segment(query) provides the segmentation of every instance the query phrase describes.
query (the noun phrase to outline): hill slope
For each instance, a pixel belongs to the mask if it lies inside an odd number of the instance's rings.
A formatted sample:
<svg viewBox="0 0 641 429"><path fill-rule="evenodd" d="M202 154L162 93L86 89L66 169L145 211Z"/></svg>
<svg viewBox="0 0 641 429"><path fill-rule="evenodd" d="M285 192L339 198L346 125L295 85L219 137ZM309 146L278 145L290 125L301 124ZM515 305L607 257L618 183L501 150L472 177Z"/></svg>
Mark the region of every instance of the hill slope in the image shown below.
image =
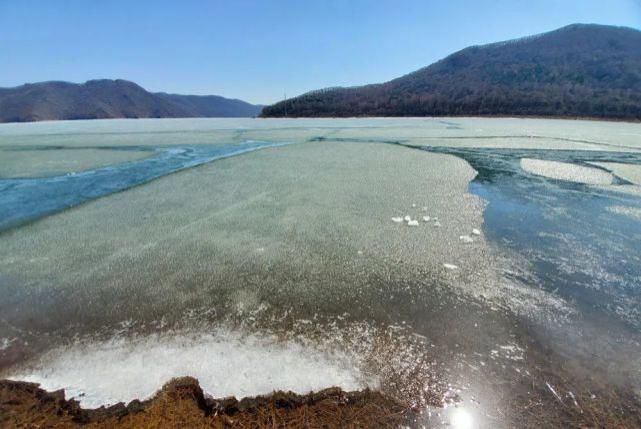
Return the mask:
<svg viewBox="0 0 641 429"><path fill-rule="evenodd" d="M277 116L401 116L514 115L592 117L629 119L641 119L641 31L628 28L585 24L575 24L551 32L516 40L466 48L427 67L386 83L352 88L338 88L316 91L264 108L262 115L266 117Z"/></svg>
<svg viewBox="0 0 641 429"><path fill-rule="evenodd" d="M47 120L116 118L215 117L249 117L256 116L263 106L257 106L238 100L227 99L219 96L189 96L160 93L151 93L134 83L123 80L90 80L83 84L77 84L65 82L44 82L24 85L13 88L0 88L0 122L17 122Z"/></svg>

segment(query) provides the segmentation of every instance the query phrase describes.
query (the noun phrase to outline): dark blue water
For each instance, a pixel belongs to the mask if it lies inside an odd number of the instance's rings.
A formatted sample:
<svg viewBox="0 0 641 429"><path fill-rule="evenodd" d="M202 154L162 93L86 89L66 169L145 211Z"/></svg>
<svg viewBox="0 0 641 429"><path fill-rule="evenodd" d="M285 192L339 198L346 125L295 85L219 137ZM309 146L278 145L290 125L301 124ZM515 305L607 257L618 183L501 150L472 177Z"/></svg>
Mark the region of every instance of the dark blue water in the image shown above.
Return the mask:
<svg viewBox="0 0 641 429"><path fill-rule="evenodd" d="M470 185L470 191L489 202L484 214L484 232L487 238L505 252L520 256L529 263L533 278L529 280L530 285L557 294L580 309L583 314L621 323L633 331L641 329L641 221L609 211L607 207L618 206L641 208L641 198L635 196L582 184L545 178L528 173L520 168L520 158L532 158L581 164L596 161L641 164L641 154L581 151L491 149L436 147L429 151L455 155L466 160L479 173ZM618 178L614 184L626 184L625 180Z"/></svg>
<svg viewBox="0 0 641 429"><path fill-rule="evenodd" d="M110 147L90 147L95 149L153 151L155 155L145 159L124 163L68 175L40 178L0 179L0 231L12 228L64 210L91 200L130 188L169 174L215 160L232 156L267 147L276 146L272 143L260 142L246 142L238 144L150 147L146 146ZM35 147L28 150L64 150L64 147Z"/></svg>

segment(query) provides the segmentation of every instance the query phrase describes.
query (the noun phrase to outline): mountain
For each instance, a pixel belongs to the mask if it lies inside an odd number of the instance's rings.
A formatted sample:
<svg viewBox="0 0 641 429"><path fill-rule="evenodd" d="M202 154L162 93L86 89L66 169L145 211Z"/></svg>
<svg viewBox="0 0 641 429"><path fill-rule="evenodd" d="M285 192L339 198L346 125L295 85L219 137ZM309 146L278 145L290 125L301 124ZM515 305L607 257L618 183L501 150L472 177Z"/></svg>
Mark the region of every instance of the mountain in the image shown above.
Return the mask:
<svg viewBox="0 0 641 429"><path fill-rule="evenodd" d="M240 100L229 99L218 96L201 96L154 93L149 92L135 83L124 80L104 80L89 80L84 85L57 81L28 84L12 88L0 88L0 122L17 122L47 120L82 119L117 118L166 118L189 117L253 117L259 114L262 106L253 105Z"/></svg>
<svg viewBox="0 0 641 429"><path fill-rule="evenodd" d="M312 92L263 108L263 117L430 116L502 116L507 115L581 117L591 117L641 120L641 31L629 28L587 24L575 24L550 32L520 39L463 49L429 66L385 83L349 88L331 88Z"/></svg>
<svg viewBox="0 0 641 429"><path fill-rule="evenodd" d="M203 96L156 93L157 96L174 105L178 106L188 112L195 112L189 116L210 117L254 117L258 115L264 106L260 105L253 105L241 100L233 99L228 99L220 96L212 95Z"/></svg>

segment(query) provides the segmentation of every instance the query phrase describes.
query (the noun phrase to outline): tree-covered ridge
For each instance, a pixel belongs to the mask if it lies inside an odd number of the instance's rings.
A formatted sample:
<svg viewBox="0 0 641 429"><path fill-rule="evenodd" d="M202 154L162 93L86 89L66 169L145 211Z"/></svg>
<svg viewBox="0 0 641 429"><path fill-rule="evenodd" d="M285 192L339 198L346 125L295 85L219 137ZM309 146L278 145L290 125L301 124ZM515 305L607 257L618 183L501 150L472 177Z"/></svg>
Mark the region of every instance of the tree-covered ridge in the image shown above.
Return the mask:
<svg viewBox="0 0 641 429"><path fill-rule="evenodd" d="M422 69L386 83L349 88L334 88L311 92L265 108L262 116L318 117L323 116L399 116L514 115L537 116L590 117L620 119L641 119L641 31L623 27L577 24L539 35L516 40L466 48Z"/></svg>

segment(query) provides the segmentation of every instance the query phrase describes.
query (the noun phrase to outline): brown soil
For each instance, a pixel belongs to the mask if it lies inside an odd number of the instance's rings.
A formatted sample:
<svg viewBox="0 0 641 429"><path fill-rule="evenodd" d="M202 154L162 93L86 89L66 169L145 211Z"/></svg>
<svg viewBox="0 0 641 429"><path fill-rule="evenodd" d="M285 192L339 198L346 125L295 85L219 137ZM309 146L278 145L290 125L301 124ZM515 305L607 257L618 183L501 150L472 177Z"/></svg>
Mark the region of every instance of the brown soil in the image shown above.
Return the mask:
<svg viewBox="0 0 641 429"><path fill-rule="evenodd" d="M337 387L306 395L298 395L293 393L276 392L270 395L238 400L234 398L216 399L206 397L195 378L188 377L171 380L151 399L144 401L135 400L127 405L120 403L110 407L91 410L82 409L76 400L65 400L64 391L48 392L39 388L37 384L5 380L0 380L0 428L74 428L78 427L99 428L293 428L370 428L397 427L407 421L410 416L408 409L396 401L374 391L345 392Z"/></svg>

